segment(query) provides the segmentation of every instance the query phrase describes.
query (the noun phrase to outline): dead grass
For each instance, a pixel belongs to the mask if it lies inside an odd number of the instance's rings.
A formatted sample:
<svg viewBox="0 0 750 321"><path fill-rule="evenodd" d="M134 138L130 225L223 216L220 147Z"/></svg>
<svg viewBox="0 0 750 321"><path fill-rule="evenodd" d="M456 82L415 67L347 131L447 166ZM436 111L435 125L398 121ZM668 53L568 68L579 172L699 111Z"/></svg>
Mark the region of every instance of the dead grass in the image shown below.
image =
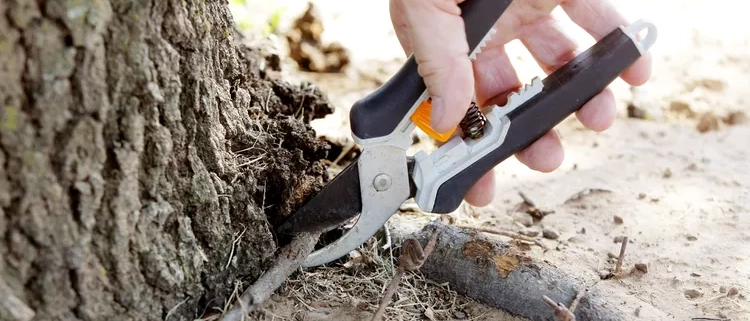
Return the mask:
<svg viewBox="0 0 750 321"><path fill-rule="evenodd" d="M288 279L285 285L285 295L295 299L302 310L313 310L315 306L335 307L352 306L374 314L378 307L388 284L396 271L395 259L398 255L400 248L387 249L383 250L378 242L368 242L357 250L347 263L301 271ZM419 271L406 272L401 282L384 314L384 320L400 320L451 319L455 311L461 311L468 302L462 298L446 284L437 284L424 278Z"/></svg>

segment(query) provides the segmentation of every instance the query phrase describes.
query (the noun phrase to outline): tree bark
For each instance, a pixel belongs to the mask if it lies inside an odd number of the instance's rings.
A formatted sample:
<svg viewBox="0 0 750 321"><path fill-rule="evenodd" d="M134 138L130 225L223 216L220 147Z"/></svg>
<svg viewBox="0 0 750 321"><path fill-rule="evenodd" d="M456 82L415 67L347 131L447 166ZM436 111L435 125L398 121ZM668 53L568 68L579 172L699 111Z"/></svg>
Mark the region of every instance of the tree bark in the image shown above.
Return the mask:
<svg viewBox="0 0 750 321"><path fill-rule="evenodd" d="M0 202L0 320L146 320L193 320L217 307L224 308L239 279L246 285L260 276L279 245L272 227L327 181L322 160L328 145L316 139L308 121L332 112L325 97L312 85L294 86L271 76L279 58L258 47L239 46L226 1L190 0L0 0Z"/></svg>

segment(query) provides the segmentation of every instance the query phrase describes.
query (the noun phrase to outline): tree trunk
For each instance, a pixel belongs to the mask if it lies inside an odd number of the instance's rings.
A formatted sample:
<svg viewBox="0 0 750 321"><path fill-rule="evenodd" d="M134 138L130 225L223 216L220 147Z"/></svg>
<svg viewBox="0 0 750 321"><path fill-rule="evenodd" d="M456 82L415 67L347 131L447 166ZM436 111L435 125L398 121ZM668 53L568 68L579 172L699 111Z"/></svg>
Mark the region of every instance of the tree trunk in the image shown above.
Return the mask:
<svg viewBox="0 0 750 321"><path fill-rule="evenodd" d="M279 245L271 227L326 183L325 169L320 160L326 156L327 144L316 139L308 121L332 112L325 97L310 84L297 87L271 77L273 67L278 68L278 58L259 47L248 48L238 45L226 1L192 0L5 0L0 3L0 231L0 320L144 320L191 320L226 305L239 280L251 282L260 275Z"/></svg>

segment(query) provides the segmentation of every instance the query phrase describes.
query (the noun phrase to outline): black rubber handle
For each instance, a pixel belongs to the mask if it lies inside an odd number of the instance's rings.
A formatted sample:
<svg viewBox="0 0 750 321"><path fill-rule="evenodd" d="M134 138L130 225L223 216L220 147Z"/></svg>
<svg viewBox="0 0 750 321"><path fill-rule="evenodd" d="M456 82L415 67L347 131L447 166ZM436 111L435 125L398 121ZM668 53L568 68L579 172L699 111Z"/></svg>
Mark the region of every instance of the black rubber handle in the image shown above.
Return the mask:
<svg viewBox="0 0 750 321"><path fill-rule="evenodd" d="M404 65L391 79L369 95L354 103L350 111L350 121L352 133L362 139L367 139L385 136L393 132L401 121L408 116L408 112L427 87L418 72L417 63L412 55ZM467 0L459 5L464 23L470 53L474 50L513 0Z"/></svg>
<svg viewBox="0 0 750 321"><path fill-rule="evenodd" d="M618 28L602 39L590 48L544 79L542 91L507 114L510 120L509 128L505 140L501 146L462 171L439 187L432 213L449 213L458 208L470 188L484 175L498 164L531 144L579 109L587 102L603 90L642 55L638 46L622 29Z"/></svg>

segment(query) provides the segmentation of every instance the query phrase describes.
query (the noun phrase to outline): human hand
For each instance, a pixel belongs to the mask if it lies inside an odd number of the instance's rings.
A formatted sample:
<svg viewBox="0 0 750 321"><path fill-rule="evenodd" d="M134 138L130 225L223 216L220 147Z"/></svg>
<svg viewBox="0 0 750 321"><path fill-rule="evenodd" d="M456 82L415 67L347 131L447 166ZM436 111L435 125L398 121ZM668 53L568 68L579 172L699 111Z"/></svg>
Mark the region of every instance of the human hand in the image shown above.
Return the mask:
<svg viewBox="0 0 750 321"><path fill-rule="evenodd" d="M432 103L432 128L439 132L446 132L457 126L465 114L472 97L476 94L477 104L483 106L495 103L504 104L508 94L522 86L503 46L512 40L519 39L544 71L549 74L575 57L579 50L573 39L568 35L551 13L559 4L573 22L590 34L597 41L621 25L626 26L629 22L606 0L515 0L508 8L495 25L497 32L472 62L468 57L469 50L458 4L465 0L390 0L390 12L393 25L401 45L407 55L414 54L420 75L424 78ZM551 172L560 166L565 156L560 139L555 130L551 130L528 147L515 155L518 160L533 170ZM615 118L616 106L613 92L608 88L584 105L576 114L577 119L587 128L597 131L603 131L611 125ZM465 197L466 201L476 206L485 206L493 200L495 183L493 173L489 172L475 184ZM651 74L651 56L647 53L622 74L621 79L636 87L646 82Z"/></svg>

